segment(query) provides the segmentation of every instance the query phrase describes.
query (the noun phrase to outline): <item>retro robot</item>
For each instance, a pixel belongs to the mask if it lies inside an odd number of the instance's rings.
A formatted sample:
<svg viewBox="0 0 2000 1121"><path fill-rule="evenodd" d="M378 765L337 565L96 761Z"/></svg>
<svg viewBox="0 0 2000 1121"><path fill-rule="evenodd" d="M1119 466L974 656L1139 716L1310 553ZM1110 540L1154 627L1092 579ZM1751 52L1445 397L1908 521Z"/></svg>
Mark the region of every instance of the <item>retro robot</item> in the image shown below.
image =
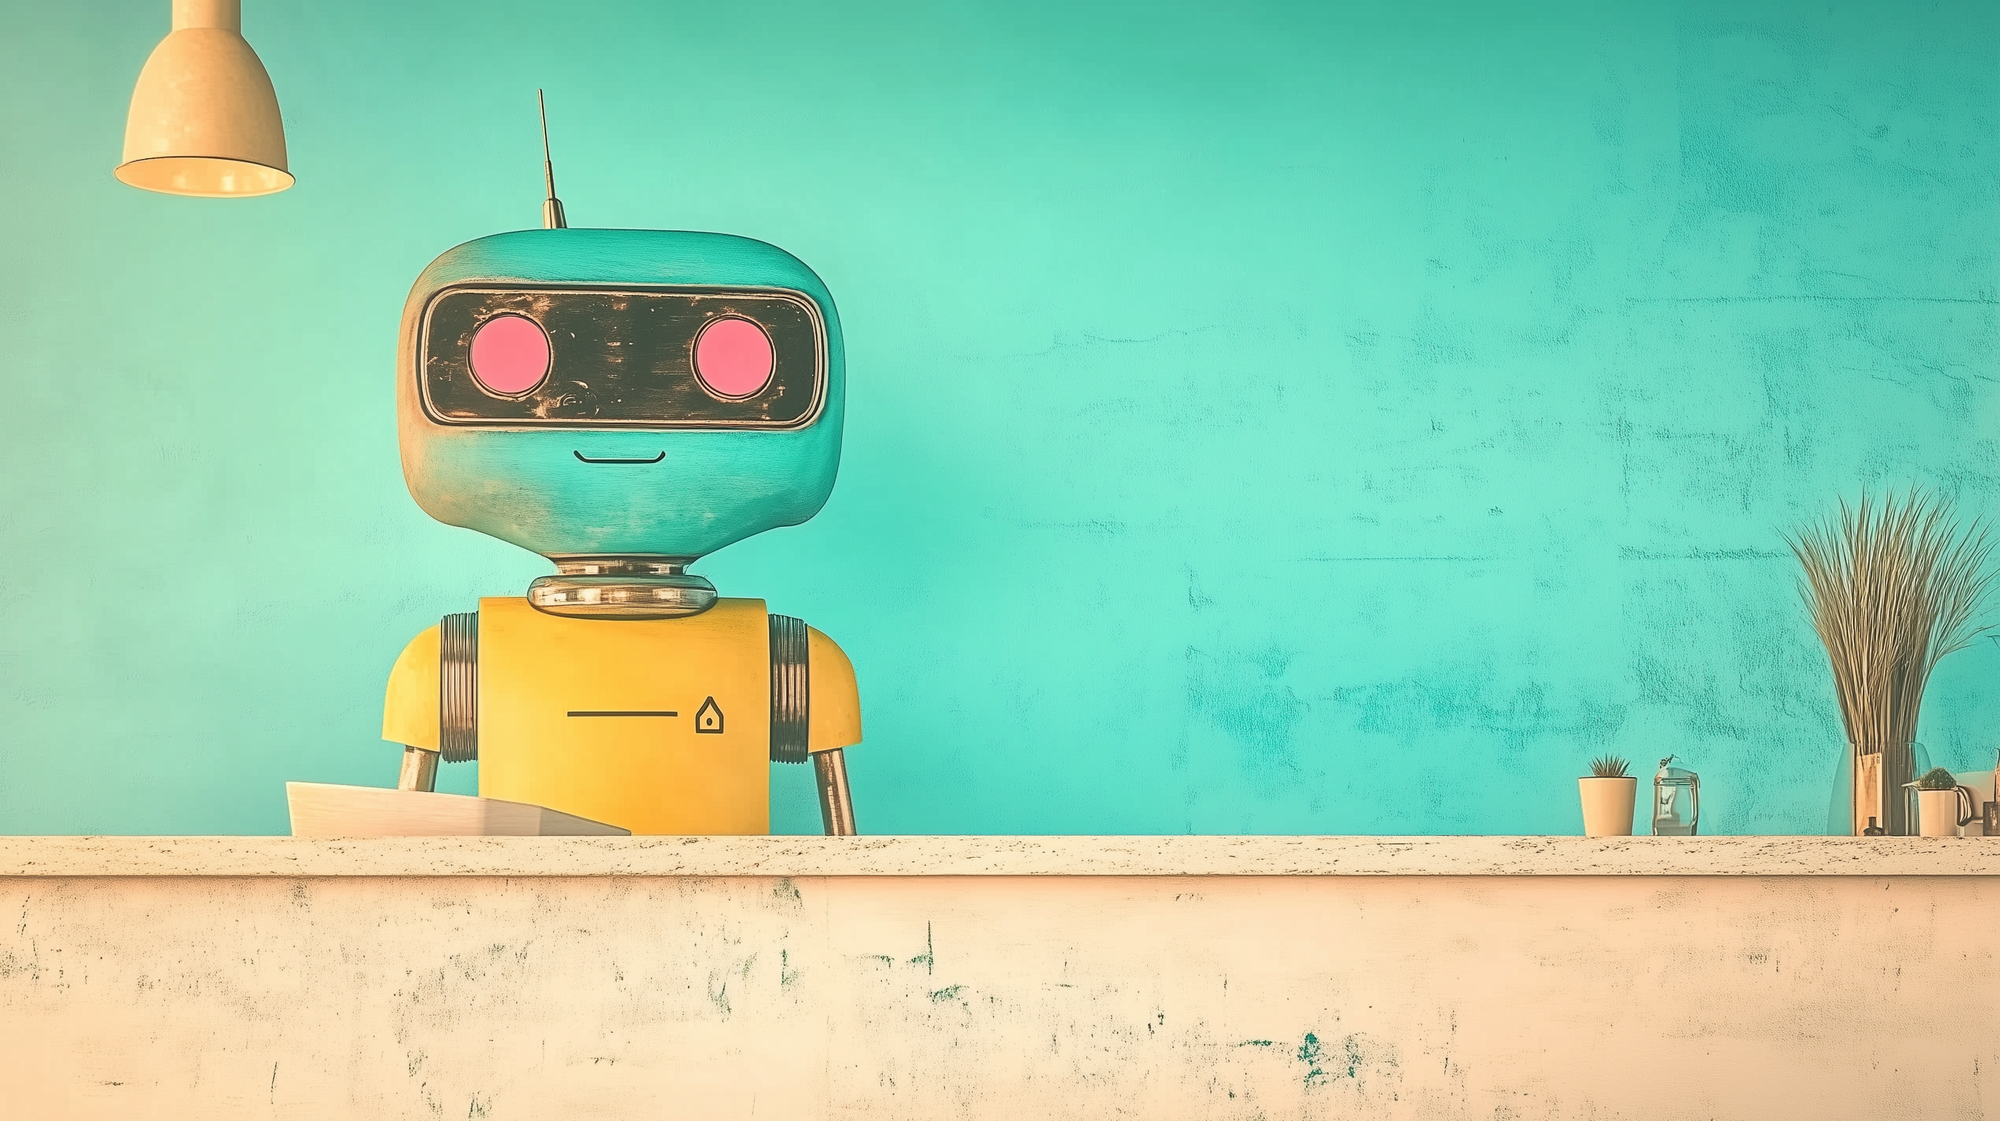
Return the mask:
<svg viewBox="0 0 2000 1121"><path fill-rule="evenodd" d="M404 309L396 383L402 464L410 493L431 517L507 541L550 559L558 572L534 580L523 597L492 597L422 633L399 656L387 687L383 738L405 745L401 789L433 790L437 763L478 759L480 795L539 805L645 834L757 834L769 832L769 762L814 762L827 834L856 832L842 749L861 740L858 692L849 659L822 633L753 599L719 598L711 582L686 570L697 558L765 530L805 522L823 506L836 479L843 424L843 345L834 304L817 275L790 254L757 240L712 233L567 228L548 162L543 228L488 236L446 251L418 277Z"/></svg>

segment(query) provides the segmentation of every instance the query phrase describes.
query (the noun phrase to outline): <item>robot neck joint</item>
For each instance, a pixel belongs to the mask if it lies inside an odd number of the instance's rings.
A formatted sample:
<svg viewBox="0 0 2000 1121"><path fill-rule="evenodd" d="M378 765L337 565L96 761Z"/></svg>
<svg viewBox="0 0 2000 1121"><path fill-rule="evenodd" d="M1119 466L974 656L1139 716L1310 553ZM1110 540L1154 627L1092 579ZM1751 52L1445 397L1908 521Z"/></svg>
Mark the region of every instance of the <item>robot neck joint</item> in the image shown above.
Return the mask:
<svg viewBox="0 0 2000 1121"><path fill-rule="evenodd" d="M708 579L685 571L692 559L651 555L621 556L575 556L551 557L559 572L533 580L526 595L530 604L540 611L557 616L617 620L641 620L683 617L703 613L715 604L718 594Z"/></svg>

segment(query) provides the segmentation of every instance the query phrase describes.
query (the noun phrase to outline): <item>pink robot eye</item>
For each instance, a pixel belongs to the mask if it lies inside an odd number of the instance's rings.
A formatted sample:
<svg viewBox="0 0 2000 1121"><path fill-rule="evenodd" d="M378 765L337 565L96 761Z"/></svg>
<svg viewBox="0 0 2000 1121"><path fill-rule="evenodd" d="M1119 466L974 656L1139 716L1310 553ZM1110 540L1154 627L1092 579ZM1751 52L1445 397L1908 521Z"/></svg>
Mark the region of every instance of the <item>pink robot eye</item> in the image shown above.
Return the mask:
<svg viewBox="0 0 2000 1121"><path fill-rule="evenodd" d="M729 316L715 319L705 326L697 338L694 348L694 369L702 384L719 398L741 399L755 395L769 383L774 367L774 354L770 339L759 325L744 318Z"/></svg>
<svg viewBox="0 0 2000 1121"><path fill-rule="evenodd" d="M550 343L543 329L534 321L520 315L506 314L489 319L476 330L470 347L470 367L480 386L497 395L511 397L523 395L542 383L550 367Z"/></svg>

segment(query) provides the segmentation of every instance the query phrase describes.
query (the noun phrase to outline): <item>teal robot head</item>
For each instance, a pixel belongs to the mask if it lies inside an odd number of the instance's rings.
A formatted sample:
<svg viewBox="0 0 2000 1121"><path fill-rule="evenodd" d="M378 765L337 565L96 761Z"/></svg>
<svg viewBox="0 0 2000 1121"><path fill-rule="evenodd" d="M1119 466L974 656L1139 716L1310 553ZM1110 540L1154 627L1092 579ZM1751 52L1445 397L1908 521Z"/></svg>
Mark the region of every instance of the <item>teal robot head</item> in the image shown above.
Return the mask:
<svg viewBox="0 0 2000 1121"><path fill-rule="evenodd" d="M833 487L840 455L844 399L843 346L834 304L820 279L796 257L761 241L714 233L554 228L497 234L449 249L422 273L407 300L402 324L397 396L401 455L408 488L424 511L442 522L479 531L548 557L566 572L650 565L673 569L763 530L805 522L821 508Z"/></svg>

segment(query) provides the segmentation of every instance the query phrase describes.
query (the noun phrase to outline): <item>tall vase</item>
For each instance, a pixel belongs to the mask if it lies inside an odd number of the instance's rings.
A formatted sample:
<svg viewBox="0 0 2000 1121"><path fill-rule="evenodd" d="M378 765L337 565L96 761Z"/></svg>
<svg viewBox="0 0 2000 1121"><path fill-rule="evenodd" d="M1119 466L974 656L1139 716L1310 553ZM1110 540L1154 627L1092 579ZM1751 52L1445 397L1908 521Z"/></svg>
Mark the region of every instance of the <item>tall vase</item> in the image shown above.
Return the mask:
<svg viewBox="0 0 2000 1121"><path fill-rule="evenodd" d="M1921 744L1859 745L1850 743L1842 754L1829 814L1829 834L1862 836L1874 829L1889 837L1917 835L1919 828L1915 791L1906 786L1929 767L1927 753Z"/></svg>

